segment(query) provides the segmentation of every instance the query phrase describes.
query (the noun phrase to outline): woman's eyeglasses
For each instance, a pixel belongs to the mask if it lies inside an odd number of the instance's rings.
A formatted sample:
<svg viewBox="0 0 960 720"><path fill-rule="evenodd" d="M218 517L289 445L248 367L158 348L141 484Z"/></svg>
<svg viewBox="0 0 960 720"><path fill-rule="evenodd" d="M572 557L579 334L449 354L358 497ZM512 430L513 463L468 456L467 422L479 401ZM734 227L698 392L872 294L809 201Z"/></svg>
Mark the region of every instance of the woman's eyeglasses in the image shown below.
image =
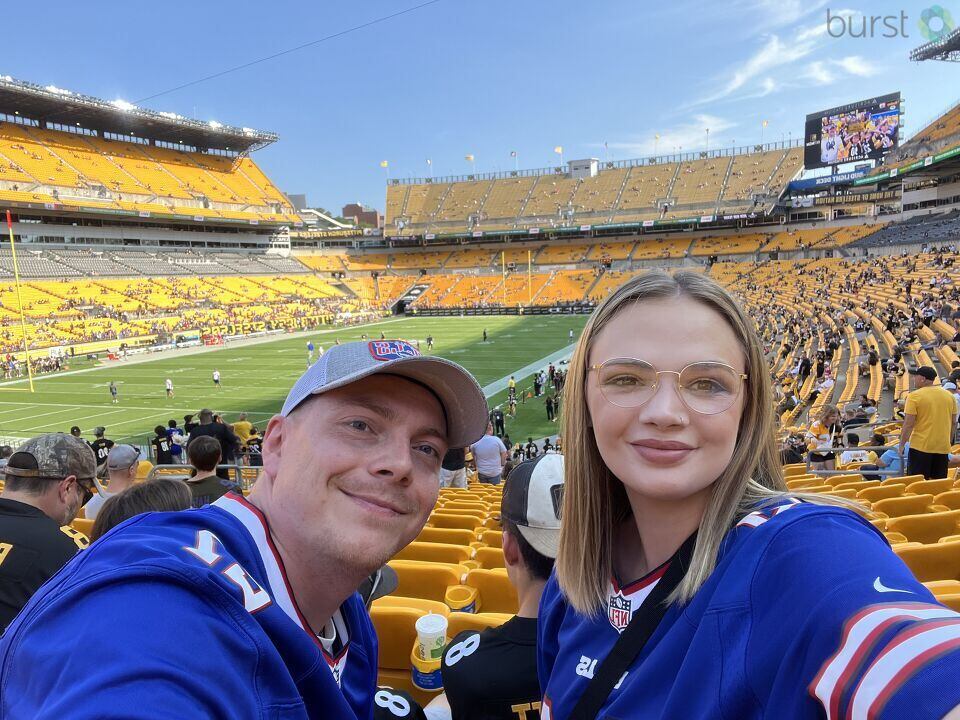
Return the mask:
<svg viewBox="0 0 960 720"><path fill-rule="evenodd" d="M684 405L692 411L706 415L720 414L732 406L741 392L743 382L748 376L723 363L706 361L689 364L680 371L659 371L647 362L633 358L613 358L599 365L590 365L590 371L596 371L600 392L607 401L616 406L626 408L638 408L653 398L659 388L661 375L672 374L677 376L677 392Z"/></svg>

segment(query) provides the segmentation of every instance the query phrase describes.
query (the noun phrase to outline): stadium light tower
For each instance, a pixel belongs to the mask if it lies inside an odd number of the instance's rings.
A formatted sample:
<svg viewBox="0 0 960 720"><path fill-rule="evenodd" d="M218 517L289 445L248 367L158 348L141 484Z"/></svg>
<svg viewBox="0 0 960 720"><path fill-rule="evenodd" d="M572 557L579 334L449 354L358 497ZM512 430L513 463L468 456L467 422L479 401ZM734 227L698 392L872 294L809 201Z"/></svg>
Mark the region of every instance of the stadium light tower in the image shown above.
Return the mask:
<svg viewBox="0 0 960 720"><path fill-rule="evenodd" d="M705 128L706 139L705 144L705 149L708 153L709 151L709 132L710 132L709 128Z"/></svg>

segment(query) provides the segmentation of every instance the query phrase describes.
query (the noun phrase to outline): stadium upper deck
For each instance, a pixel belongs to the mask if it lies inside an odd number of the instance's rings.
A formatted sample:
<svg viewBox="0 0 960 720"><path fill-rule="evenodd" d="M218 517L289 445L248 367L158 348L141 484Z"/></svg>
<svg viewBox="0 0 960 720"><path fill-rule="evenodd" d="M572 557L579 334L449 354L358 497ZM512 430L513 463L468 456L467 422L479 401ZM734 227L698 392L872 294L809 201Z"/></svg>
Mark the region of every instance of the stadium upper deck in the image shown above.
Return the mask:
<svg viewBox="0 0 960 720"><path fill-rule="evenodd" d="M661 158L599 163L597 173L578 178L560 168L443 179L393 180L387 185L386 212L387 232L392 235L455 232L471 229L488 231L576 224L597 224L671 220L683 217L767 211L802 167L802 149L795 143L778 143L769 145Z"/></svg>
<svg viewBox="0 0 960 720"><path fill-rule="evenodd" d="M234 128L214 122L206 123L170 114L150 111L119 101L111 103L52 87L45 88L0 76L0 202L16 208L107 214L119 217L166 218L202 224L246 224L301 225L290 203L247 154L275 140L277 135L247 128Z"/></svg>

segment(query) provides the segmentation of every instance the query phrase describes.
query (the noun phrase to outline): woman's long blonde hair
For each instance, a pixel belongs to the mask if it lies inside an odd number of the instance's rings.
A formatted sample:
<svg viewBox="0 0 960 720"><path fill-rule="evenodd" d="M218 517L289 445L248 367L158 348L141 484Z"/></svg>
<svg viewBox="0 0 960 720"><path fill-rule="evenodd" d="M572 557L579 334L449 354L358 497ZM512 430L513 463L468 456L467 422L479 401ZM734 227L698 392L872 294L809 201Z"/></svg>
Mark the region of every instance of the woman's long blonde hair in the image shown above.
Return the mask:
<svg viewBox="0 0 960 720"><path fill-rule="evenodd" d="M613 566L614 529L630 515L630 505L623 485L604 463L593 435L586 397L591 347L598 333L627 306L647 300L689 297L720 313L737 338L745 356L744 406L735 447L730 462L715 482L699 529L690 567L669 601L689 601L713 571L723 536L740 518L756 509L756 504L788 497L776 448L771 383L762 347L750 318L727 291L704 275L682 270L672 275L656 271L629 279L598 306L581 335L569 366L560 421L565 457L565 483L561 532L556 568L559 584L570 604L581 613L590 614L598 610L605 601Z"/></svg>

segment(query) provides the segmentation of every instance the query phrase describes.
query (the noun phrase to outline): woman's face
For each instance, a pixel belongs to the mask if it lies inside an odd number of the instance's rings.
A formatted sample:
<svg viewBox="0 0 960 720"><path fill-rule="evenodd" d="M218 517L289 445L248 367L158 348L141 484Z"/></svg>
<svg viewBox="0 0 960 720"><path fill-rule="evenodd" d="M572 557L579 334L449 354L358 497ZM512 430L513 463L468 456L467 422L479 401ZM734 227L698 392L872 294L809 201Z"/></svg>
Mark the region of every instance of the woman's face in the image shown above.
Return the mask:
<svg viewBox="0 0 960 720"><path fill-rule="evenodd" d="M598 449L606 465L625 486L630 496L665 501L682 501L709 488L728 465L734 450L744 405L745 387L741 387L739 394L730 408L714 415L703 415L689 409L678 396L677 375L662 375L655 395L641 407L623 408L609 403L600 392L598 371L590 371L587 384L587 403ZM678 372L691 363L709 361L727 364L738 373L746 373L744 353L733 332L719 313L689 297L645 301L624 308L594 337L589 359L590 365L599 365L608 359L628 357L643 360L660 370Z"/></svg>

